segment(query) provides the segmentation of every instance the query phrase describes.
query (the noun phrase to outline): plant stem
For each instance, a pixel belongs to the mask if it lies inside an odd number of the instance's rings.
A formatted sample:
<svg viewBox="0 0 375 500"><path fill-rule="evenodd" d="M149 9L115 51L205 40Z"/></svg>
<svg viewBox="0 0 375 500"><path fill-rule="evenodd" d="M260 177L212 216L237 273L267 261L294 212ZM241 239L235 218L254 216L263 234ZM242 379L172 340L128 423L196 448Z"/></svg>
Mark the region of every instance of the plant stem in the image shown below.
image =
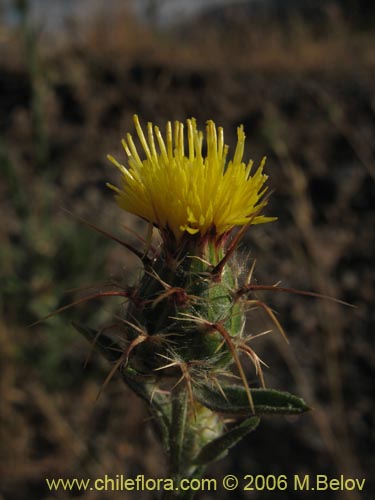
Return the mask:
<svg viewBox="0 0 375 500"><path fill-rule="evenodd" d="M184 465L182 462L187 412L187 392L184 388L173 390L172 393L172 408L170 434L170 456L169 469L171 477L175 480L179 480L183 471Z"/></svg>

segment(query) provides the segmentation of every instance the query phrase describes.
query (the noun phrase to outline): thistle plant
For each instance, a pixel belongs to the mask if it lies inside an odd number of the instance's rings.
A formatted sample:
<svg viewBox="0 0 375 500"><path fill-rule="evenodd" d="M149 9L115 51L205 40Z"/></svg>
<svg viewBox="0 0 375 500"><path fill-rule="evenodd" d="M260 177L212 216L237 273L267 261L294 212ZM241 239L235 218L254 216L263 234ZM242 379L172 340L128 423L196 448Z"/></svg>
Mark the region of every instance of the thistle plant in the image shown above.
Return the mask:
<svg viewBox="0 0 375 500"><path fill-rule="evenodd" d="M238 139L232 160L228 160L228 147L224 142L223 130L208 120L205 135L198 128L194 119L187 120L187 135L181 122L167 123L165 138L157 127L148 122L146 134L135 115L135 127L142 150L136 146L130 133L122 142L127 158L124 165L109 155L110 161L119 169L121 176L120 187L109 184L120 207L148 222L150 228L143 253L114 237L139 257L143 267L142 275L136 285L119 284L94 296L120 296L126 299L127 305L121 316L116 318L110 327L97 330L78 324L74 325L113 364L107 382L117 370L127 385L147 404L156 433L160 437L168 461L169 477L175 479L199 477L207 464L224 456L231 447L256 428L262 415L287 414L300 414L308 409L303 400L291 394L264 388L262 362L251 346L252 340L259 332L252 332L245 320L248 308L259 307L266 312L278 331L285 336L280 324L271 310L265 303L252 297L255 290L286 291L277 285L263 286L252 283L252 266L245 272L236 259L236 252L243 235L250 226L276 220L262 213L267 204L267 176L263 171L265 160L254 170L252 161L245 163L243 159L245 136L242 126L237 129ZM246 375L247 359L253 364L260 381L260 388L250 388ZM158 249L153 248L151 238L153 227L160 231L161 243ZM186 498L174 490L170 498Z"/></svg>

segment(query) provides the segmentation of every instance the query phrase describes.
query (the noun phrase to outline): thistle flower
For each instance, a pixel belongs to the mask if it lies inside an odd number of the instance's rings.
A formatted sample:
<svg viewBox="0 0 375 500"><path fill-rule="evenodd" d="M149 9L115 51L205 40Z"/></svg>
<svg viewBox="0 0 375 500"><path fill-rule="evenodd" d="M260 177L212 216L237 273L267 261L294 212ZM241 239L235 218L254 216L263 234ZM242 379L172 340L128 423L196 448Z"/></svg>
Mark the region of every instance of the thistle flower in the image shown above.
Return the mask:
<svg viewBox="0 0 375 500"><path fill-rule="evenodd" d="M227 161L228 147L224 143L224 134L221 126L217 130L214 121L208 121L206 127L207 155L203 156L204 133L198 130L195 119L187 119L187 152L185 152L184 124L176 121L173 128L171 122L167 123L165 141L158 127L147 123L147 139L139 122L138 116L134 114L134 123L145 157L141 158L132 137L128 132L122 144L128 157L128 166L124 166L111 156L107 156L122 173L121 188L108 184L116 193L116 199L119 206L129 212L139 216L158 228L168 242L173 234L174 242L178 244L185 235L196 235L200 238L207 236L215 240L227 233L236 226L269 222L275 219L258 214L267 203L262 197L268 189L265 185L268 176L263 173L265 157L256 171L252 174L253 161L243 162L245 135L242 125L237 130L238 140L232 161Z"/></svg>
<svg viewBox="0 0 375 500"><path fill-rule="evenodd" d="M267 176L263 173L264 159L256 171L252 173L253 162L243 163L245 136L242 125L237 130L238 139L232 160L227 161L228 148L224 143L223 128L216 129L213 121L207 121L205 147L203 132L198 130L195 119L187 120L186 154L184 126L181 122L167 123L165 140L158 127L148 123L146 137L135 114L134 123L143 152L139 154L130 133L122 143L128 158L126 166L109 156L121 173L121 188L108 184L115 192L117 201L121 208L142 218L158 228L164 244L149 257L149 244L142 253L115 237L109 236L137 255L145 268L134 286L121 283L112 290L104 290L83 300L108 296L121 296L129 302L110 327L98 331L76 324L77 330L90 340L113 365L104 385L119 370L125 383L147 403L156 430L168 458L169 474L176 482L182 477L198 478L209 462L219 459L242 438L257 427L261 415L268 414L298 414L307 410L306 404L296 396L263 388L250 388L240 357L243 353L253 364L263 386L261 360L249 344L253 336L245 333L248 306L262 308L282 334L282 327L267 304L250 296L253 290L288 290L275 286L252 285L251 281L253 265L245 278L233 255L239 241L248 226L275 220L260 213L268 201L265 197ZM235 226L243 226L227 246L227 236ZM184 491L179 494L178 488L163 498L187 498ZM226 423L228 417L242 421L228 429ZM227 382L233 378L233 369L239 373L239 383ZM107 231L98 230L108 236Z"/></svg>

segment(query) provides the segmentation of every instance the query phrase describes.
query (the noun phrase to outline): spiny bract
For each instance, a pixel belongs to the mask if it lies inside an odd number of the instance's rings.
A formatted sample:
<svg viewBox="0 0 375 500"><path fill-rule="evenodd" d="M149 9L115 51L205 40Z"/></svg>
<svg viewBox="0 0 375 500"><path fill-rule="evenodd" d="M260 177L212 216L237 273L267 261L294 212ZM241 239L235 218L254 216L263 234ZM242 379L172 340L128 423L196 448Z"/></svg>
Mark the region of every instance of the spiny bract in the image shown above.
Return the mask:
<svg viewBox="0 0 375 500"><path fill-rule="evenodd" d="M151 254L151 241L147 242L144 253L132 250L143 261L144 269L140 281L131 287L120 284L117 290L102 293L97 296L119 295L128 298L128 306L115 324L98 332L78 325L78 330L95 343L106 357L115 364L106 380L118 369L129 387L147 402L168 456L171 477L193 477L207 463L220 457L232 446L257 426L261 413L300 413L306 410L306 405L293 395L262 389L250 390L240 358L242 352L252 361L262 382L261 361L249 345L252 336L245 333L246 309L249 305L262 307L282 332L279 323L267 305L258 300L248 298L252 269L243 281L234 253L240 240L248 226L275 220L260 213L268 202L265 197L267 176L263 172L264 160L252 176L252 162L243 163L245 135L242 126L238 128L238 140L232 161L227 161L228 147L224 145L223 130L208 120L206 130L206 156L202 157L204 134L198 130L194 119L187 120L187 152L186 155L183 123L167 124L165 142L158 127L147 124L147 140L136 115L135 126L145 157L141 158L130 134L122 141L128 160L126 167L110 156L111 160L121 172L121 188L109 185L115 192L118 204L124 209L139 216L160 231L162 243L156 253ZM222 415L247 419L226 432ZM229 383L234 363L242 383ZM236 226L243 226L236 234L231 233Z"/></svg>

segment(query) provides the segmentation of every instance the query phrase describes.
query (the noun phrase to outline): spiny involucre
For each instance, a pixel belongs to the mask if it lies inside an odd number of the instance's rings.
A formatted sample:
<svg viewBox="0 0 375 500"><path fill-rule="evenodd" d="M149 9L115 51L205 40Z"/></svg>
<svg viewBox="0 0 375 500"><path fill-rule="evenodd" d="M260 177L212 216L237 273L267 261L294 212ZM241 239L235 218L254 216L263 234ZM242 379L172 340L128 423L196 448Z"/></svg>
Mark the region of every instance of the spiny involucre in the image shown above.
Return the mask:
<svg viewBox="0 0 375 500"><path fill-rule="evenodd" d="M136 298L128 308L124 332L129 343L128 366L137 373L152 378L158 389L170 378L169 388L184 381L192 394L194 384L199 385L201 381L213 380L217 383L218 377L231 362L235 361L252 403L244 373L238 357L240 351L245 352L260 371L259 359L247 344L243 335L245 319L243 300L236 296L239 274L231 256L238 242L235 238L230 239L235 226L246 227L275 220L260 213L268 202L265 198L267 176L263 172L265 158L254 172L253 161L243 162L245 135L242 125L237 129L238 139L233 158L228 161L228 147L224 143L224 130L208 120L206 127L206 153L203 157L204 133L198 130L195 119L187 119L187 138L182 122L167 123L165 139L157 126L148 123L146 135L141 127L138 117L134 116L135 128L143 150L140 154L130 133L122 142L128 160L124 166L111 156L109 158L121 172L121 187L108 184L116 193L116 200L121 208L146 220L160 231L162 243L159 253L146 268L142 279L136 289Z"/></svg>
<svg viewBox="0 0 375 500"><path fill-rule="evenodd" d="M245 136L242 125L237 129L238 139L234 154L230 161L222 127L217 129L213 121L206 122L206 137L198 128L194 119L187 120L187 135L181 122L167 123L165 139L158 128L148 122L146 136L136 115L134 117L135 128L143 151L139 152L130 133L122 142L127 158L125 165L108 156L121 173L120 187L109 184L120 207L148 222L150 230L143 253L122 242L140 258L144 266L142 276L135 285L119 284L116 289L98 293L97 297L116 295L126 297L128 304L124 313L109 326L98 331L77 325L78 330L94 343L114 365L105 384L118 369L125 382L147 403L168 457L171 477L194 477L208 462L220 458L230 448L258 425L260 414L299 414L308 409L303 401L289 394L265 389L250 389L239 355L245 354L252 362L263 386L261 361L249 344L255 332L245 333L246 311L249 306L262 307L282 334L282 329L271 309L263 302L248 295L258 286L251 283L253 265L244 278L236 259L235 252L242 237L249 226L272 221L274 217L266 217L262 212L267 203L267 175L263 174L264 160L254 172L252 162L243 162ZM156 250L151 246L152 230L155 226L161 234L161 246ZM228 418L246 418L238 425L226 431L224 421ZM238 373L241 383L231 383L233 363ZM276 289L276 285L262 288Z"/></svg>

